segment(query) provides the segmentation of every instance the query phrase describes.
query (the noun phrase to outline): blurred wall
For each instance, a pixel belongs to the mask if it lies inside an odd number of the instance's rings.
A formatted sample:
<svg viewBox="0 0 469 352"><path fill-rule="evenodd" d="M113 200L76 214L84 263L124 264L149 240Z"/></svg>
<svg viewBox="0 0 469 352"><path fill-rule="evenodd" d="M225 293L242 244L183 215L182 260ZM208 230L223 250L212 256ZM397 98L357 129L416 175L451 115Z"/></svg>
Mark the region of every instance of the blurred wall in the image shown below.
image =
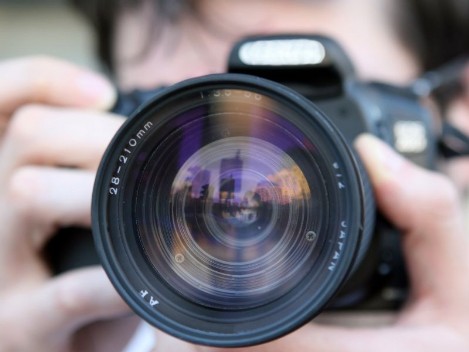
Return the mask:
<svg viewBox="0 0 469 352"><path fill-rule="evenodd" d="M82 18L69 6L65 0L0 0L0 60L22 56L42 54L58 57L92 68L98 68L97 63L93 56L93 40L91 32Z"/></svg>

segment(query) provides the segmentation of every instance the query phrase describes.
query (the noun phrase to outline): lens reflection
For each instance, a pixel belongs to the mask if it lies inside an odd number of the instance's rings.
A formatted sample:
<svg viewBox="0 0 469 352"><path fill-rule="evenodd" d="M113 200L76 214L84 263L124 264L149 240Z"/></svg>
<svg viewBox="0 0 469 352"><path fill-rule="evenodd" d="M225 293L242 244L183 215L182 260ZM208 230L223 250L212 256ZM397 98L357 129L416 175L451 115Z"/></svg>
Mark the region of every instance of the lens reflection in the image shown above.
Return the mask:
<svg viewBox="0 0 469 352"><path fill-rule="evenodd" d="M156 237L157 245L161 252L155 255L163 255L165 263L170 263L172 273L168 273L167 279L172 286L192 297L199 297L211 306L225 305L228 299L234 307L244 307L265 303L265 294L281 295L288 291L304 273L305 268L302 264L309 258L315 245L305 239L306 230L301 230L302 221L308 216L311 193L305 177L296 163L284 152L272 144L253 137L233 137L219 140L204 147L190 157L180 169L173 181L169 203L175 236L169 241Z"/></svg>
<svg viewBox="0 0 469 352"><path fill-rule="evenodd" d="M235 262L239 265L261 259L267 261L275 260L272 250L277 246L285 245L283 233L276 228L280 223L284 232L290 230L298 214L298 207L311 196L306 180L296 164L289 156L273 145L259 139L247 137L234 137L220 140L205 147L191 157L179 171L173 183L171 203L178 217L182 219L178 228L185 236L186 243L193 244L206 256L213 260L227 262ZM285 248L276 248L283 252ZM271 257L263 258L268 253Z"/></svg>
<svg viewBox="0 0 469 352"><path fill-rule="evenodd" d="M300 283L314 267L317 254L316 248L323 239L311 241L310 232L319 232L327 207L320 203L324 196L322 189L312 189L310 185L321 185L321 179L310 150L301 142L307 139L297 130L288 125L288 121L264 107L275 108L276 102L265 98L252 104L245 102L251 97L241 91L233 91L228 100L218 101L207 108L197 107L178 116L178 128L174 129L148 161L148 167L141 177L140 198L145 201L136 203L137 211L136 217L143 248L158 274L170 287L189 300L205 306L229 310L244 309L263 305L281 297Z"/></svg>

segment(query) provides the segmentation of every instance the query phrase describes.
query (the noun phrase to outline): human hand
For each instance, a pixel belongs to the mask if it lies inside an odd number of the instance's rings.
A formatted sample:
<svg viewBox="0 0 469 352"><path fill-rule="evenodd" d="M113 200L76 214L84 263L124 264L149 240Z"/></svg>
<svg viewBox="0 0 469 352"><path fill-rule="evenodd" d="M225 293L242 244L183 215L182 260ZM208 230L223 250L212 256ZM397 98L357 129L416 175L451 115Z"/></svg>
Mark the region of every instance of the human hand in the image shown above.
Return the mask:
<svg viewBox="0 0 469 352"><path fill-rule="evenodd" d="M445 112L446 117L452 125L456 126L462 132L469 136L469 61L465 69L460 82L463 89L462 94L461 94L453 99L448 106ZM445 162L445 171L451 178L461 192L469 192L469 157L465 156L452 159Z"/></svg>
<svg viewBox="0 0 469 352"><path fill-rule="evenodd" d="M102 112L113 104L116 95L110 84L97 75L57 60L46 58L31 58L0 63L0 300L0 351L43 352L66 351L104 349L93 337L102 332L95 323L92 329L84 330L88 323L122 315L128 310L111 285L101 268L91 268L73 271L53 278L40 255L41 248L60 227L77 226L89 227L92 187L96 169L105 148L124 119ZM117 334L111 341L118 341L122 335Z"/></svg>
<svg viewBox="0 0 469 352"><path fill-rule="evenodd" d="M356 146L370 175L375 192L377 203L381 211L402 233L403 248L409 272L412 294L407 305L400 313L395 324L388 327L374 328L348 328L309 324L285 337L266 344L247 348L229 349L230 352L292 351L325 352L439 352L443 351L460 352L469 352L469 282L467 278L469 271L469 238L464 232L463 217L458 193L451 182L442 175L419 168L400 156L374 137L365 135L357 139ZM192 345L157 331L157 342L154 352L176 351L180 352L225 351L221 349Z"/></svg>

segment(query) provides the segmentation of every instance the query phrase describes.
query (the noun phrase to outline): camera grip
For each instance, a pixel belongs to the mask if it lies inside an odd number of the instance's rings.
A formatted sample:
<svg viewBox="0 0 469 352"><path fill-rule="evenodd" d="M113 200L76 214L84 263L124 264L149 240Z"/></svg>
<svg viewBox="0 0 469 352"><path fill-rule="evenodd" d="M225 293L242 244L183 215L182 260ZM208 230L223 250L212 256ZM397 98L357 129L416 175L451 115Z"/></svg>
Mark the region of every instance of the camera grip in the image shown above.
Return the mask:
<svg viewBox="0 0 469 352"><path fill-rule="evenodd" d="M44 257L52 272L55 275L71 270L87 266L100 265L99 258L96 251L92 234L90 229L77 227L61 228L46 245L44 248Z"/></svg>

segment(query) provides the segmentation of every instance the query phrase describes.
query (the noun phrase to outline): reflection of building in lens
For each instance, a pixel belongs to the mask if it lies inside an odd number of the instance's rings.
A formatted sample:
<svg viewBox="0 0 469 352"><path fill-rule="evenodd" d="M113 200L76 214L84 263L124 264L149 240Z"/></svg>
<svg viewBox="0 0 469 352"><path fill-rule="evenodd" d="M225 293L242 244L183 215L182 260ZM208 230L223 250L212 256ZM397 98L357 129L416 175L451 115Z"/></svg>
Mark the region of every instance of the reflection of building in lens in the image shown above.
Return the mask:
<svg viewBox="0 0 469 352"><path fill-rule="evenodd" d="M282 188L276 184L268 181L261 181L257 186L255 192L259 195L262 202L270 202L268 203L274 202L278 204L282 204L289 203L287 199L285 203L283 200L282 193Z"/></svg>
<svg viewBox="0 0 469 352"><path fill-rule="evenodd" d="M242 171L243 166L243 162L240 156L240 152L239 150L234 158L227 158L221 159L220 166L220 180L219 187L220 201L225 203L228 201L232 201L235 197L235 193L241 191Z"/></svg>
<svg viewBox="0 0 469 352"><path fill-rule="evenodd" d="M290 202L293 200L300 200L310 198L310 191L308 183L301 169L296 164L290 168L286 169L282 169L276 173L268 176L269 182L265 182L264 186L269 185L270 198L271 197L275 196L282 205ZM269 197L269 194L264 189L264 195Z"/></svg>
<svg viewBox="0 0 469 352"><path fill-rule="evenodd" d="M202 169L198 166L194 166L188 169L191 174L186 180L187 183L190 183L191 187L191 198L197 198L206 199L209 194L209 190L210 178L211 174L210 171L206 169Z"/></svg>

